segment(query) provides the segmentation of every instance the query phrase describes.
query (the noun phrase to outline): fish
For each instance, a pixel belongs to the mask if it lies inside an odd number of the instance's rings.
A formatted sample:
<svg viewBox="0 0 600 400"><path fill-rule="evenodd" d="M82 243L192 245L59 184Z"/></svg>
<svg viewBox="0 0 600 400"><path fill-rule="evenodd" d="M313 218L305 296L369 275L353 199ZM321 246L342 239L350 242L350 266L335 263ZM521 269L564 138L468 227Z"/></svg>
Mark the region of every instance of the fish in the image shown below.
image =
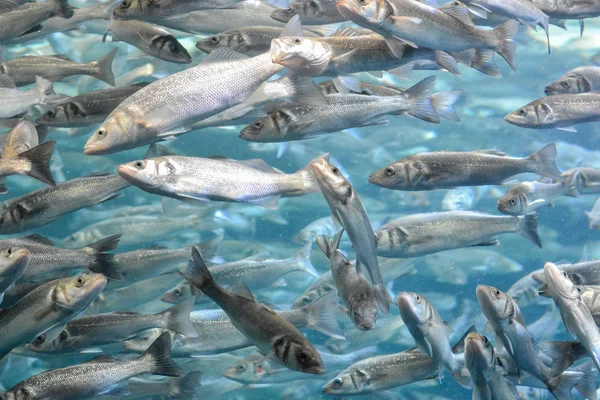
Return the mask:
<svg viewBox="0 0 600 400"><path fill-rule="evenodd" d="M539 208L544 207L553 207L555 198L566 195L565 184L562 182L555 182L545 179L529 182L522 182L511 187L498 201L498 209L501 213L514 216L519 215L524 215L533 212Z"/></svg>
<svg viewBox="0 0 600 400"><path fill-rule="evenodd" d="M26 248L10 248L0 252L0 305L3 301L4 293L8 290L13 287L15 283L21 276L31 260L31 254Z"/></svg>
<svg viewBox="0 0 600 400"><path fill-rule="evenodd" d="M149 329L158 328L168 329L187 337L197 337L198 333L190 320L190 313L193 308L193 301L188 300L156 314L143 314L127 312L121 312L84 316L70 320L54 340L46 340L47 336L42 337L28 345L29 349L35 352L54 354L64 354L83 351L105 345L131 339L141 332Z"/></svg>
<svg viewBox="0 0 600 400"><path fill-rule="evenodd" d="M400 258L421 256L457 248L475 246L494 246L498 244L497 235L505 233L519 233L537 246L541 248L541 240L537 232L537 214L531 214L521 217L494 215L471 211L448 211L430 213L414 214L399 218L389 222L375 231L378 255L384 257Z"/></svg>
<svg viewBox="0 0 600 400"><path fill-rule="evenodd" d="M57 185L50 169L50 162L56 143L55 139L38 145L11 158L0 158L0 181L6 177L17 174L21 174L29 176L38 180L48 185L53 186Z"/></svg>
<svg viewBox="0 0 600 400"><path fill-rule="evenodd" d="M39 104L46 104L53 105L60 104L67 101L70 97L60 94L56 94L53 89L51 82L41 77L36 77L34 89L22 90L17 89L16 85L12 79L6 75L0 75L0 118L5 118L14 117L25 113L33 106Z"/></svg>
<svg viewBox="0 0 600 400"><path fill-rule="evenodd" d="M453 329L446 325L437 311L433 306L429 300L421 295L411 292L400 292L397 296L396 301L402 318L420 351L430 356L438 366L441 375L442 368L444 367L448 369L459 384L466 388L472 387L472 383L469 374L463 374L464 360L456 357L453 352L449 340L449 336L454 332Z"/></svg>
<svg viewBox="0 0 600 400"><path fill-rule="evenodd" d="M473 398L493 398L511 400L517 399L519 396L513 392L498 369L501 364L498 360L493 346L486 336L481 335L475 332L471 332L467 337L465 341L465 364L468 369L474 383L473 392Z"/></svg>
<svg viewBox="0 0 600 400"><path fill-rule="evenodd" d="M166 156L135 161L121 165L116 169L124 179L145 191L189 202L208 201L221 201L247 203L258 205L268 209L276 209L278 201L281 197L293 197L319 191L319 187L316 182L310 164L293 174L286 174L272 168L261 159L235 160L218 156L211 158L176 156ZM318 159L328 159L328 153Z"/></svg>
<svg viewBox="0 0 600 400"><path fill-rule="evenodd" d="M595 194L600 193L600 170L593 168L575 168L566 171L562 174L565 179L565 191L569 196L577 197L581 194Z"/></svg>
<svg viewBox="0 0 600 400"><path fill-rule="evenodd" d="M187 64L191 63L191 56L183 45L172 35L165 29L153 24L142 21L123 19L118 18L113 15L107 28L107 32L103 38L104 42L109 31L112 37L112 42L122 41L131 45L156 58L170 62L176 63Z"/></svg>
<svg viewBox="0 0 600 400"><path fill-rule="evenodd" d="M600 261L596 260L590 260L588 261L582 261L572 264L558 264L557 266L562 272L566 272L569 279L571 281L576 285L582 285L586 286L593 285L600 285ZM544 269L532 272L532 278L537 282L542 284L538 292L548 294L547 282Z"/></svg>
<svg viewBox="0 0 600 400"><path fill-rule="evenodd" d="M6 290L3 294L4 295L3 300L0 304L0 309L4 310L5 309L9 308L15 304L26 295L34 289L41 285L38 283L17 283Z"/></svg>
<svg viewBox="0 0 600 400"><path fill-rule="evenodd" d="M598 104L600 101L600 94L591 92L580 94L562 94L549 96L533 101L526 105L510 113L504 118L506 122L520 127L534 129L541 129L554 128L571 132L577 132L575 125L583 123L596 121L600 120L600 113L598 113Z"/></svg>
<svg viewBox="0 0 600 400"><path fill-rule="evenodd" d="M47 111L35 121L39 125L58 127L85 127L103 122L108 115L122 102L128 97L143 87L148 83L139 83L130 86L105 89L83 93L73 97L67 102L52 108Z"/></svg>
<svg viewBox="0 0 600 400"><path fill-rule="evenodd" d="M165 333L156 340L148 350L135 360L127 361L119 361L108 355L102 355L81 364L59 369L50 370L31 377L19 383L2 396L15 400L20 393L33 393L40 398L55 398L84 399L108 392L120 382L135 376L146 373L158 375L181 377L185 373L171 357L170 351L171 339L169 334Z"/></svg>
<svg viewBox="0 0 600 400"><path fill-rule="evenodd" d="M68 77L79 75L86 75L94 77L115 87L115 81L112 66L117 50L115 49L96 60L86 63L75 62L64 56L23 56L0 62L0 74L5 74L13 80L17 86L28 85L36 82L36 77L41 77L52 82L58 82L63 81Z"/></svg>
<svg viewBox="0 0 600 400"><path fill-rule="evenodd" d="M280 27L264 26L247 26L222 32L196 42L196 48L206 53L210 53L220 48L226 47L236 52L250 56L256 56L270 50L272 40L280 36L284 29Z"/></svg>
<svg viewBox="0 0 600 400"><path fill-rule="evenodd" d="M176 14L185 14L194 11L208 9L217 9L228 8L240 3L240 0L214 0L204 1L200 3L195 1L186 0L182 1L164 0L127 0L120 3L113 11L113 15L121 18L146 20L150 19L155 20L165 16Z"/></svg>
<svg viewBox="0 0 600 400"><path fill-rule="evenodd" d="M600 67L590 66L581 66L570 70L560 77L546 85L544 92L547 96L562 94L575 94L600 91Z"/></svg>
<svg viewBox="0 0 600 400"><path fill-rule="evenodd" d="M380 270L376 252L376 238L364 206L358 194L344 176L340 173L339 168L332 166L326 159L322 158L311 163L312 168L321 191L331 210L333 223L342 226L350 239L357 256L356 267L358 273L368 273L379 306L384 314L388 314L390 306L394 301L385 286Z"/></svg>
<svg viewBox="0 0 600 400"><path fill-rule="evenodd" d="M184 377L166 379L166 381L160 381L137 378L131 378L126 381L126 391L129 396L136 398L147 396L164 396L172 398L190 396L194 395L201 390L201 378L203 374L201 371L194 371L187 373Z"/></svg>
<svg viewBox="0 0 600 400"><path fill-rule="evenodd" d="M0 14L0 42L5 41L20 36L37 27L46 20L54 15L67 19L73 16L74 12L72 7L68 4L67 0L50 0L50 1L28 5L24 7L14 8L6 12Z"/></svg>
<svg viewBox="0 0 600 400"><path fill-rule="evenodd" d="M549 2L538 0L534 0L533 3L537 6L547 15L552 19L575 20L580 20L580 33L582 36L584 27L583 23L583 19L588 18L592 18L600 16L600 9L596 3L579 2L576 4L570 4L564 0L557 0Z"/></svg>
<svg viewBox="0 0 600 400"><path fill-rule="evenodd" d="M29 121L25 120L22 120L4 136L4 141L0 151L0 153L3 159L15 158L20 154L33 148L40 144L38 132L35 125Z"/></svg>
<svg viewBox="0 0 600 400"><path fill-rule="evenodd" d="M239 286L242 291L232 291L224 289L214 281L198 250L195 247L192 251L193 264L189 266L184 278L191 283L218 304L231 319L232 324L249 339L264 354L276 359L283 365L293 370L311 374L323 374L324 368L319 352L312 345L294 326L265 306L256 302L251 293L243 283Z"/></svg>
<svg viewBox="0 0 600 400"><path fill-rule="evenodd" d="M121 196L120 191L131 185L117 174L96 174L91 176L72 179L52 186L34 191L24 195L4 202L0 207L2 211L0 215L0 234L17 233L49 224L58 220L63 216L77 210L117 198Z"/></svg>
<svg viewBox="0 0 600 400"><path fill-rule="evenodd" d="M84 148L84 153L90 155L107 154L125 150L156 142L181 131L175 130L216 114L241 102L271 76L283 69L280 65L271 63L268 52L250 59L226 49L220 49L210 54L198 65L149 84L132 95L114 109L101 126L88 140ZM189 98L199 96L190 108ZM224 98L219 95L224 92L229 94Z"/></svg>
<svg viewBox="0 0 600 400"><path fill-rule="evenodd" d="M19 283L28 282L43 282L50 278L68 274L77 269L86 269L93 272L101 273L112 279L120 279L121 275L115 267L113 260L113 255L105 253L117 247L121 236L117 235L104 238L96 242L88 244L78 249L66 249L57 247L50 239L38 234L33 234L17 238L0 240L0 249L5 251L12 248L25 248L31 253L31 260L28 266L19 279Z"/></svg>
<svg viewBox="0 0 600 400"><path fill-rule="evenodd" d="M446 151L416 154L396 161L376 171L369 176L369 182L381 187L397 190L429 190L451 188L466 186L496 185L501 184L516 175L529 172L559 180L564 180L555 162L557 153L555 144L551 143L530 156L521 158L511 157L504 153L496 150L479 150L468 152L456 152Z"/></svg>
<svg viewBox="0 0 600 400"><path fill-rule="evenodd" d="M333 281L337 289L338 295L348 309L347 313L350 318L356 327L361 330L368 330L372 329L376 322L378 317L377 306L377 301L374 293L368 281L360 274L356 271L356 267L339 251L339 243L344 230L342 230L336 234L334 238L329 238L323 235L317 236L316 241L318 246L330 261L331 272Z"/></svg>
<svg viewBox="0 0 600 400"><path fill-rule="evenodd" d="M335 235L335 229L331 216L320 218L310 223L300 230L296 237L299 242L313 242L316 237L320 235L326 235L328 236Z"/></svg>
<svg viewBox="0 0 600 400"><path fill-rule="evenodd" d="M339 23L347 20L337 9L335 0L300 0L289 2L289 8L285 9L277 9L270 15L274 20L286 23L297 14L302 24L309 25L321 25Z"/></svg>
<svg viewBox="0 0 600 400"><path fill-rule="evenodd" d="M13 349L32 340L43 332L66 323L70 319L86 308L90 303L105 287L107 280L104 275L91 273L84 273L70 278L66 278L50 281L36 288L11 307L2 312L0 316L1 337L0 346L0 359Z"/></svg>

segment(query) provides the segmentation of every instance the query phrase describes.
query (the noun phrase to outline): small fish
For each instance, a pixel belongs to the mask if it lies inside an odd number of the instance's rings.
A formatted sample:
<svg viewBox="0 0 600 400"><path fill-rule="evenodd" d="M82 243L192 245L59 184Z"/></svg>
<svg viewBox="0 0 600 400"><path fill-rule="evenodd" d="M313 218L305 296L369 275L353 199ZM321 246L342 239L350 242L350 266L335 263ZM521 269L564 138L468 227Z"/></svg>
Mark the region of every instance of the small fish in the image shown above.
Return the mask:
<svg viewBox="0 0 600 400"><path fill-rule="evenodd" d="M109 53L94 61L87 63L81 63L75 62L64 56L52 55L54 56L24 56L4 61L0 63L0 73L7 75L19 86L35 83L38 76L53 82L63 81L67 77L79 75L86 75L94 77L103 81L115 87L114 75L112 69L112 64L118 49L114 49Z"/></svg>
<svg viewBox="0 0 600 400"><path fill-rule="evenodd" d="M393 220L375 231L377 242L377 254L383 257L416 257L457 248L475 246L493 246L499 243L496 237L500 234L517 232L541 248L541 240L537 232L537 214L530 214L523 217L501 216L469 211L448 211L431 213L415 214Z"/></svg>
<svg viewBox="0 0 600 400"><path fill-rule="evenodd" d="M299 234L294 238L298 241L303 242L313 242L316 237L320 235L324 235L329 236L335 235L335 228L331 216L320 218L312 222L300 230Z"/></svg>
<svg viewBox="0 0 600 400"><path fill-rule="evenodd" d="M165 29L156 25L147 22L134 20L122 19L113 16L110 20L107 30L103 39L105 42L107 33L111 32L113 42L121 41L129 44L156 58L175 63L187 64L191 63L191 56L185 48L178 40Z"/></svg>
<svg viewBox="0 0 600 400"><path fill-rule="evenodd" d="M35 3L22 7L12 9L7 12L0 13L0 42L8 40L22 35L33 29L35 30L42 22L55 15L64 18L69 18L73 16L73 8L69 5L67 0L50 0L42 3Z"/></svg>
<svg viewBox="0 0 600 400"><path fill-rule="evenodd" d="M21 174L32 177L48 185L54 186L56 184L49 165L57 141L52 140L41 144L29 150L23 152L11 158L0 158L0 180L10 175Z"/></svg>
<svg viewBox="0 0 600 400"><path fill-rule="evenodd" d="M542 180L529 182L522 182L511 187L498 201L498 209L501 213L515 216L528 214L542 207L554 207L553 200L558 197L566 195L565 187L565 183Z"/></svg>
<svg viewBox="0 0 600 400"><path fill-rule="evenodd" d="M18 155L39 145L39 136L35 125L29 121L23 120L18 123L4 138L5 138L3 145L0 151L1 157L5 159L17 157Z"/></svg>
<svg viewBox="0 0 600 400"><path fill-rule="evenodd" d="M323 158L311 163L317 181L325 199L329 205L334 223L343 227L351 241L357 257L356 265L357 273L368 273L379 307L386 315L389 311L390 305L394 302L386 288L380 271L376 247L376 238L364 206L358 194L344 176L340 173L339 168L333 166Z"/></svg>
<svg viewBox="0 0 600 400"><path fill-rule="evenodd" d="M197 10L229 8L238 4L241 0L205 0L201 2L190 0L181 0L177 1L171 0L123 0L114 10L113 15L119 17L131 19L151 20L160 20L162 17L175 14L185 14Z"/></svg>
<svg viewBox="0 0 600 400"><path fill-rule="evenodd" d="M270 50L272 40L281 36L284 29L280 27L260 26L249 26L223 32L198 41L196 43L196 47L200 50L206 53L211 53L219 48L226 47L236 52L250 56L255 56Z"/></svg>
<svg viewBox="0 0 600 400"><path fill-rule="evenodd" d="M540 129L554 128L571 132L577 132L575 125L583 123L596 121L600 120L600 94L591 92L580 94L561 94L545 97L534 101L510 113L504 118L506 122L523 128Z"/></svg>
<svg viewBox="0 0 600 400"><path fill-rule="evenodd" d="M600 193L600 170L593 168L586 168L576 168L565 171L562 175L565 181L566 191L570 196L577 197L581 194L596 194Z"/></svg>
<svg viewBox="0 0 600 400"><path fill-rule="evenodd" d="M27 112L33 105L42 104L56 105L68 101L69 97L64 95L56 94L53 89L51 82L41 77L36 77L34 88L27 90L21 90L17 89L16 85L12 79L6 75L0 75L0 118L10 118Z"/></svg>
<svg viewBox="0 0 600 400"><path fill-rule="evenodd" d="M397 161L371 174L369 178L370 183L389 189L402 190L428 190L466 186L475 186L500 184L515 175L528 172L535 173L559 180L564 180L555 163L557 153L556 146L553 142L547 145L532 155L522 158L510 157L504 153L494 150L478 150L470 152L447 152L447 151L416 154Z"/></svg>
<svg viewBox="0 0 600 400"><path fill-rule="evenodd" d="M26 248L10 248L1 252L0 253L0 305L3 301L4 293L14 286L15 282L19 279L28 265L31 259L31 254Z"/></svg>
<svg viewBox="0 0 600 400"><path fill-rule="evenodd" d="M277 9L270 15L274 20L286 23L297 14L302 24L307 25L321 25L338 23L346 21L345 17L341 15L337 9L335 0L300 0L289 2L289 9Z"/></svg>
<svg viewBox="0 0 600 400"><path fill-rule="evenodd" d="M84 273L74 277L60 279L48 282L40 286L29 293L18 302L0 315L0 359L13 349L32 340L44 332L58 325L64 324L87 307L90 303L104 288L107 281L105 275Z"/></svg>
<svg viewBox="0 0 600 400"><path fill-rule="evenodd" d="M50 370L31 377L21 382L8 391L5 395L9 399L18 399L21 393L34 393L37 398L87 399L110 391L120 382L141 374L150 374L180 377L185 375L183 371L175 362L170 355L171 339L170 334L166 333L158 338L141 356L134 360L128 361L119 361L108 355L99 356L81 364L59 369Z"/></svg>
<svg viewBox="0 0 600 400"><path fill-rule="evenodd" d="M544 91L547 96L561 94L574 94L600 91L600 67L588 66L583 66L572 69L560 77L550 83L545 87Z"/></svg>
<svg viewBox="0 0 600 400"><path fill-rule="evenodd" d="M177 378L170 378L165 381L159 381L147 379L133 378L126 381L126 389L127 395L134 398L138 398L158 396L162 396L166 398L186 398L186 396L192 397L202 390L200 381L203 374L201 371L194 371L186 374L185 376Z"/></svg>

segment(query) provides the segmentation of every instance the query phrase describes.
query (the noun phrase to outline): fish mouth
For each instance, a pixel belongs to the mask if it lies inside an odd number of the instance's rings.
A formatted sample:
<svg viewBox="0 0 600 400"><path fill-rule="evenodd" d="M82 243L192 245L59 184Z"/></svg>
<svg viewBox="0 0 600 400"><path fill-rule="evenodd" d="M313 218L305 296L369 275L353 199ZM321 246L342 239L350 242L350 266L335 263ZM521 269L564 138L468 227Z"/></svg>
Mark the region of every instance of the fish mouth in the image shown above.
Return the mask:
<svg viewBox="0 0 600 400"><path fill-rule="evenodd" d="M311 163L311 167L315 176L316 177L322 179L326 176L326 169L328 164L327 161L322 158L319 159Z"/></svg>
<svg viewBox="0 0 600 400"><path fill-rule="evenodd" d="M382 186L377 177L376 174L371 174L368 179L368 182L375 185L380 186Z"/></svg>
<svg viewBox="0 0 600 400"><path fill-rule="evenodd" d="M349 15L354 14L352 15L358 14L358 9L354 6L353 6L351 2L347 0L337 0L336 5L336 7L340 13L341 14L345 17L349 19Z"/></svg>
<svg viewBox="0 0 600 400"><path fill-rule="evenodd" d="M117 167L117 173L124 179L130 182L132 182L137 170L132 166L128 164L122 164Z"/></svg>
<svg viewBox="0 0 600 400"><path fill-rule="evenodd" d="M302 372L310 374L323 374L324 372L324 368L321 366L314 366L305 369L304 368Z"/></svg>
<svg viewBox="0 0 600 400"><path fill-rule="evenodd" d="M362 322L364 323L357 324L356 327L361 330L366 331L372 330L375 325L374 323L366 322Z"/></svg>
<svg viewBox="0 0 600 400"><path fill-rule="evenodd" d="M283 51L282 46L279 40L277 39L273 39L271 45L271 58L272 62L278 64L285 59L286 53Z"/></svg>
<svg viewBox="0 0 600 400"><path fill-rule="evenodd" d="M518 122L517 118L514 117L513 113L510 113L504 117L504 121L516 126L520 126L520 124Z"/></svg>
<svg viewBox="0 0 600 400"><path fill-rule="evenodd" d="M547 96L552 95L555 93L554 89L548 86L544 89L544 92Z"/></svg>
<svg viewBox="0 0 600 400"><path fill-rule="evenodd" d="M563 274L555 264L548 262L544 266L544 274L546 282L549 288L551 293L556 293L562 296L564 296L566 292L566 287L567 283L566 280L572 283L567 276L565 278Z"/></svg>
<svg viewBox="0 0 600 400"><path fill-rule="evenodd" d="M93 138L90 138L84 147L84 154L89 155L97 155L106 154L107 152L107 148L98 144L93 142Z"/></svg>

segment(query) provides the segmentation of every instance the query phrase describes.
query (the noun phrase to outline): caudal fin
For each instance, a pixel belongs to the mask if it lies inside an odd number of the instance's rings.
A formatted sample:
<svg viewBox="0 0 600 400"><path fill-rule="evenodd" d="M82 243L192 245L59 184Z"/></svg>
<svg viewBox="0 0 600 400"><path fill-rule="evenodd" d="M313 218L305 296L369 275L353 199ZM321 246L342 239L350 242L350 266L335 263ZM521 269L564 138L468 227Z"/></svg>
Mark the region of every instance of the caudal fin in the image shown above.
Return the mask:
<svg viewBox="0 0 600 400"><path fill-rule="evenodd" d="M450 91L439 92L431 95L430 99L434 109L437 114L441 117L456 122L460 122L460 118L455 111L453 106L463 93L463 90L454 90Z"/></svg>
<svg viewBox="0 0 600 400"><path fill-rule="evenodd" d="M518 32L520 23L515 20L509 20L501 25L493 29L493 31L498 41L498 45L493 49L505 59L512 69L516 71L514 57L515 59L516 43L510 40L515 37Z"/></svg>
<svg viewBox="0 0 600 400"><path fill-rule="evenodd" d="M388 314L390 309L390 304L396 304L384 284L378 284L373 286L373 289L379 306L381 310L384 314Z"/></svg>
<svg viewBox="0 0 600 400"><path fill-rule="evenodd" d="M581 358L587 356L587 351L583 345L578 341L546 341L539 344L540 350L551 358L552 358L551 373L552 376L557 376L561 374L574 363Z"/></svg>
<svg viewBox="0 0 600 400"><path fill-rule="evenodd" d="M320 192L320 189L311 166L312 163L320 159L324 159L325 161L329 162L330 154L326 153L310 161L305 167L295 173L300 175L304 183L303 193Z"/></svg>
<svg viewBox="0 0 600 400"><path fill-rule="evenodd" d="M582 372L584 375L581 379L575 386L575 387L585 398L589 399L593 399L597 396L596 392L597 388L596 383L596 379L598 375L598 371L592 368L592 362L588 360L584 363L580 365L573 369L573 370L578 372Z"/></svg>
<svg viewBox="0 0 600 400"><path fill-rule="evenodd" d="M116 48L110 52L97 60L90 63L96 70L93 76L107 83L112 86L115 86L115 80L114 75L112 69L112 64L118 49Z"/></svg>
<svg viewBox="0 0 600 400"><path fill-rule="evenodd" d="M553 378L549 381L547 385L550 392L554 395L557 400L571 400L571 391L576 384L583 378L584 374L581 372L575 372L567 371L561 375Z"/></svg>
<svg viewBox="0 0 600 400"><path fill-rule="evenodd" d="M519 217L519 221L517 229L520 234L535 244L540 248L542 248L542 243L537 230L538 224L538 218L537 214L533 213L532 214L528 214L523 217Z"/></svg>
<svg viewBox="0 0 600 400"><path fill-rule="evenodd" d="M336 319L335 312L339 305L337 300L338 298L336 291L332 291L323 295L310 304L300 308L307 313L308 319L306 328L322 333L333 338L342 339L346 339Z"/></svg>
<svg viewBox="0 0 600 400"><path fill-rule="evenodd" d="M214 285L214 280L209 271L197 247L192 247L192 260L188 263L188 267L186 273L181 275L197 289L201 290L208 285Z"/></svg>
<svg viewBox="0 0 600 400"><path fill-rule="evenodd" d="M42 96L42 103L52 106L58 105L64 103L72 97L66 95L60 94L55 93L53 86L51 82L39 76L36 76L35 88L38 93Z"/></svg>
<svg viewBox="0 0 600 400"><path fill-rule="evenodd" d="M216 236L213 238L194 245L199 248L199 250L203 257L209 260L215 257L223 241L223 236Z"/></svg>
<svg viewBox="0 0 600 400"><path fill-rule="evenodd" d="M105 252L115 249L118 245L122 234L116 234L93 243L81 248L83 250L91 254L94 259L88 269L93 272L100 273L113 280L122 280L122 275L116 263L115 263L113 254L108 254Z"/></svg>
<svg viewBox="0 0 600 400"><path fill-rule="evenodd" d="M195 298L192 297L183 302L172 307L160 313L159 315L164 318L164 327L187 337L198 337L198 333L192 322L190 320L190 314L194 308Z"/></svg>
<svg viewBox="0 0 600 400"><path fill-rule="evenodd" d="M472 60L471 67L481 72L486 75L493 77L502 77L502 75L494 60L494 51L489 49L477 49Z"/></svg>
<svg viewBox="0 0 600 400"><path fill-rule="evenodd" d="M69 5L67 0L57 0L55 1L56 7L56 15L63 18L70 18L74 15L74 11L72 7Z"/></svg>
<svg viewBox="0 0 600 400"><path fill-rule="evenodd" d="M172 384L174 390L173 394L175 394L174 398L188 398L181 395L191 395L195 394L198 389L201 385L202 371L194 371L189 373L188 373L183 377L175 379Z"/></svg>
<svg viewBox="0 0 600 400"><path fill-rule="evenodd" d="M532 161L532 172L549 177L555 180L562 181L565 179L561 174L561 172L555 164L557 154L556 143L550 143L538 151L526 158Z"/></svg>
<svg viewBox="0 0 600 400"><path fill-rule="evenodd" d="M330 238L325 235L318 235L316 238L316 242L321 251L329 258L331 258L336 250L339 248L339 244L344 231L343 227L341 231L336 234L334 238Z"/></svg>
<svg viewBox="0 0 600 400"><path fill-rule="evenodd" d="M156 339L156 341L137 359L146 364L148 373L166 376L180 377L184 376L184 372L181 368L171 357L171 335L169 332L165 332Z"/></svg>
<svg viewBox="0 0 600 400"><path fill-rule="evenodd" d="M54 186L56 184L51 171L49 165L56 143L55 139L41 144L29 150L19 154L18 158L27 160L30 164L30 171L25 174L39 180L44 183Z"/></svg>
<svg viewBox="0 0 600 400"><path fill-rule="evenodd" d="M431 90L435 84L435 76L431 76L424 79L405 91L402 95L405 97L409 105L408 114L431 123L439 123L440 119L433 106L431 99Z"/></svg>
<svg viewBox="0 0 600 400"><path fill-rule="evenodd" d="M307 242L303 247L294 257L299 263L301 271L305 272L316 277L319 277L319 274L314 267L311 262L312 242Z"/></svg>

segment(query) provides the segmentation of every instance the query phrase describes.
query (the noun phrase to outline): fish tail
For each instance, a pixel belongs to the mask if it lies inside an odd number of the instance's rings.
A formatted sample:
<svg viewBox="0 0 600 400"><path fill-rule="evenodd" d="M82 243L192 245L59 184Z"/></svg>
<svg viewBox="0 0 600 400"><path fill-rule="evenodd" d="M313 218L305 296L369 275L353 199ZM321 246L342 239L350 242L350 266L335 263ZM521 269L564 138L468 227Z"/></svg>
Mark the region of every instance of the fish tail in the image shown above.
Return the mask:
<svg viewBox="0 0 600 400"><path fill-rule="evenodd" d="M87 268L93 272L100 273L113 280L122 280L122 275L116 263L115 263L113 254L108 254L105 252L115 249L118 245L122 234L117 234L105 238L85 246L81 249L91 254L93 258L92 265Z"/></svg>
<svg viewBox="0 0 600 400"><path fill-rule="evenodd" d="M330 259L333 254L339 247L339 245L344 229L342 228L335 236L334 238L330 238L325 235L318 235L316 238L316 242L318 246L325 255Z"/></svg>
<svg viewBox="0 0 600 400"><path fill-rule="evenodd" d="M53 186L56 184L49 166L53 151L55 147L56 141L52 140L41 144L29 150L19 154L18 158L27 160L30 164L30 170L27 175L39 180L44 183Z"/></svg>
<svg viewBox="0 0 600 400"><path fill-rule="evenodd" d="M66 95L60 94L55 93L52 82L40 76L36 76L35 88L38 92L42 98L41 101L43 104L47 104L53 106L61 104L69 100L71 97Z"/></svg>
<svg viewBox="0 0 600 400"><path fill-rule="evenodd" d="M556 143L550 143L535 153L526 158L533 162L533 166L534 172L540 175L546 176L555 180L561 181L565 180L555 163L557 154Z"/></svg>
<svg viewBox="0 0 600 400"><path fill-rule="evenodd" d="M597 396L596 391L596 380L598 373L596 370L591 367L591 363L592 362L588 361L577 368L578 370L584 374L583 376L575 386L575 387L584 397L588 399L592 399Z"/></svg>
<svg viewBox="0 0 600 400"><path fill-rule="evenodd" d="M187 270L183 277L194 287L200 290L209 285L213 285L215 283L213 278L210 273L197 247L195 245L192 249L192 260L188 264Z"/></svg>
<svg viewBox="0 0 600 400"><path fill-rule="evenodd" d="M395 304L394 300L389 293L385 285L382 282L381 284L377 284L373 287L376 299L380 308L384 314L388 314L390 309L390 304Z"/></svg>
<svg viewBox="0 0 600 400"><path fill-rule="evenodd" d="M517 230L520 234L535 244L540 248L542 248L542 243L537 230L538 224L538 217L536 213L526 214L524 217L518 217L519 219Z"/></svg>
<svg viewBox="0 0 600 400"><path fill-rule="evenodd" d="M160 313L160 314L165 320L165 328L183 335L187 337L197 337L198 333L194 325L190 320L190 314L193 309L195 301L195 297L192 297Z"/></svg>
<svg viewBox="0 0 600 400"><path fill-rule="evenodd" d="M63 18L70 18L74 15L74 11L72 7L69 5L67 0L56 0L55 2L57 7L56 11L56 15Z"/></svg>
<svg viewBox="0 0 600 400"><path fill-rule="evenodd" d="M215 257L223 241L223 236L215 236L214 238L201 242L195 245L199 248L204 257L210 260Z"/></svg>
<svg viewBox="0 0 600 400"><path fill-rule="evenodd" d="M493 77L502 77L502 75L494 60L494 51L489 49L477 49L474 55L472 62L471 67L481 72L486 75Z"/></svg>
<svg viewBox="0 0 600 400"><path fill-rule="evenodd" d="M472 389L473 383L470 375L464 366L464 358L460 357L455 357L455 363L456 367L451 373L456 382L463 387L467 389Z"/></svg>
<svg viewBox="0 0 600 400"><path fill-rule="evenodd" d="M307 242L302 248L296 255L295 258L300 261L301 265L301 270L307 273L316 277L319 277L319 274L312 264L311 262L311 258L312 242Z"/></svg>
<svg viewBox="0 0 600 400"><path fill-rule="evenodd" d="M98 68L93 76L112 86L115 86L115 80L114 75L112 69L112 64L118 50L116 47L115 49L98 59L90 63L93 67Z"/></svg>
<svg viewBox="0 0 600 400"><path fill-rule="evenodd" d="M331 291L318 298L310 304L305 306L308 316L307 328L324 334L333 338L342 339L346 339L338 323L335 315L335 311L338 306L336 291Z"/></svg>
<svg viewBox="0 0 600 400"><path fill-rule="evenodd" d="M149 373L166 376L180 377L184 376L184 372L181 368L171 357L171 334L168 332L164 332L152 344L138 359L138 360L150 363L148 370Z"/></svg>
<svg viewBox="0 0 600 400"><path fill-rule="evenodd" d="M458 63L456 59L446 52L440 51L435 51L435 60L438 65L451 73L455 75L459 75Z"/></svg>
<svg viewBox="0 0 600 400"><path fill-rule="evenodd" d="M184 395L191 395L195 394L198 389L201 385L200 381L202 376L202 371L193 371L180 378L176 378L175 385L177 388L177 392L181 398L188 398Z"/></svg>
<svg viewBox="0 0 600 400"><path fill-rule="evenodd" d="M501 25L493 29L493 31L498 41L498 45L493 49L505 59L512 69L516 71L515 64L514 66L515 59L516 43L510 40L515 37L518 32L520 23L515 20L509 20Z"/></svg>
<svg viewBox="0 0 600 400"><path fill-rule="evenodd" d="M408 114L428 122L439 123L440 121L439 117L434 108L431 99L431 90L435 83L435 76L431 76L424 79L408 89L402 94L405 97L409 104Z"/></svg>
<svg viewBox="0 0 600 400"><path fill-rule="evenodd" d="M568 371L558 376L550 379L547 385L549 391L555 396L557 400L571 400L571 391L574 386L583 378L584 374L581 372L576 372Z"/></svg>
<svg viewBox="0 0 600 400"><path fill-rule="evenodd" d="M317 192L321 192L317 181L311 166L312 163L320 159L324 159L329 162L330 153L326 153L316 158L308 163L305 167L295 173L300 176L304 184L303 191L304 193Z"/></svg>
<svg viewBox="0 0 600 400"><path fill-rule="evenodd" d="M456 113L453 107L456 102L462 94L464 92L461 90L454 90L450 91L446 91L437 93L431 95L431 102L435 110L440 117L456 122L460 122L460 117Z"/></svg>

